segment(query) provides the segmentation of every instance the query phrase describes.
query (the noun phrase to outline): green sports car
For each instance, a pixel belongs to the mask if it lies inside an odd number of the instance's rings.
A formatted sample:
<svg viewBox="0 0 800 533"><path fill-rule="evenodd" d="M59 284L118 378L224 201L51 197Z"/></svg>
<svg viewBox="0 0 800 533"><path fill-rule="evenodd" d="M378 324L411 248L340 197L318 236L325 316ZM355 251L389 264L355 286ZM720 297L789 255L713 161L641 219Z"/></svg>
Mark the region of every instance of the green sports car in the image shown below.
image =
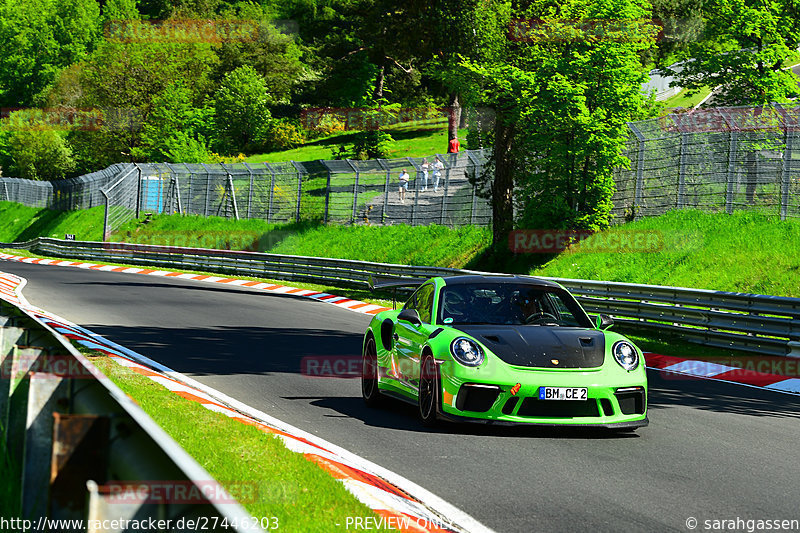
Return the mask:
<svg viewBox="0 0 800 533"><path fill-rule="evenodd" d="M435 278L422 282L388 282L375 287L410 285L419 286L401 309L381 312L372 319L363 339L362 395L368 406L375 406L387 395L417 404L422 424L432 426L441 420L523 424L576 425L630 430L647 425L647 383L642 352L628 339L607 329L614 321L601 314L595 324L571 294L560 284L532 277L467 275Z"/></svg>

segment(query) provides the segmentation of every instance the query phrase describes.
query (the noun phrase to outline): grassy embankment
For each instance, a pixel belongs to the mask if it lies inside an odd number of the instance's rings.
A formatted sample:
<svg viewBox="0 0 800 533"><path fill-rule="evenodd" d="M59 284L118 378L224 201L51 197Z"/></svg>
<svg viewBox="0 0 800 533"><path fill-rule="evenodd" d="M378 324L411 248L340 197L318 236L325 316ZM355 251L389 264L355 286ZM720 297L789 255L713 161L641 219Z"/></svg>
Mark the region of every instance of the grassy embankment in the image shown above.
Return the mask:
<svg viewBox="0 0 800 533"><path fill-rule="evenodd" d="M672 212L657 218L645 219L608 230L604 235L629 231L656 231L663 237L663 247L655 252L642 253L596 252L579 247L559 255L491 253L489 229L470 227L453 230L438 226L413 227L401 226L324 226L316 224L276 225L254 220L236 221L216 218L156 216L147 224L135 221L122 228L115 239L143 243L256 250L286 254L333 257L360 260L419 265L462 267L491 271L524 273L537 275L666 285L800 297L800 220L781 221L755 212L737 212L733 216L685 210ZM722 352L679 342L668 336L650 334L647 338L637 336L644 349L673 355L718 354ZM70 230L83 240L99 228L103 219L96 214L85 213L86 220L74 221ZM343 293L357 299L371 299L368 292L309 284L314 290ZM17 233L30 232L17 221ZM0 223L3 219L5 208L0 208ZM84 235L74 227L86 227Z"/></svg>
<svg viewBox="0 0 800 533"><path fill-rule="evenodd" d="M376 522L381 520L373 511L355 499L342 484L302 455L289 451L278 438L255 427L233 420L222 414L210 411L169 391L159 384L111 361L108 357L94 355L89 358L99 369L139 404L141 408L173 438L233 495L245 495L238 499L252 517L276 517L281 530L294 531L313 531L334 530L338 524L344 525L347 517L373 517Z"/></svg>
<svg viewBox="0 0 800 533"><path fill-rule="evenodd" d="M405 157L422 157L446 152L448 143L446 118L393 125L384 129L394 140L387 157L391 159ZM333 150L342 145L352 145L356 132L344 132L312 140L295 149L250 155L246 160L251 163L295 161L307 161L332 159ZM467 130L459 130L459 137L462 147L466 147L465 142Z"/></svg>

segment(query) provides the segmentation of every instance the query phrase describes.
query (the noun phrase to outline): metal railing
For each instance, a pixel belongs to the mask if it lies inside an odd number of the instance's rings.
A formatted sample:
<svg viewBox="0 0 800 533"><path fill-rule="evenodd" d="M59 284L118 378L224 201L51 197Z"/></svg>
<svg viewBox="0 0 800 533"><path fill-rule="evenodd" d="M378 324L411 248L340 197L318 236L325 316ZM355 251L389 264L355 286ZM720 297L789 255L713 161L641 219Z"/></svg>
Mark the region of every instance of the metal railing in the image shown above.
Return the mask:
<svg viewBox="0 0 800 533"><path fill-rule="evenodd" d="M572 279L546 278L559 282L571 291L590 313L608 313L625 326L680 334L688 340L710 346L729 348L763 354L800 356L800 298L783 297L686 288ZM64 241L50 238L39 238L33 241L0 246L26 249L49 256L219 273L219 274L322 283L365 288L373 279L402 277L419 278L480 273L474 271L437 267L411 266L338 259L282 255L275 254L118 243Z"/></svg>
<svg viewBox="0 0 800 533"><path fill-rule="evenodd" d="M0 300L0 433L11 463L20 465L19 479L3 479L21 486L21 509L22 517L35 523L42 517L58 520L84 520L83 525L105 520L172 521L172 531L179 520L206 519L211 523L223 523L223 518L236 530L256 530L244 509L229 496L216 481L121 390L100 372L62 336L27 311L5 300ZM169 487L174 495L181 489L192 498L161 497ZM163 492L161 496L147 491L153 487ZM89 526L88 531L108 530ZM112 485L120 490L106 490Z"/></svg>

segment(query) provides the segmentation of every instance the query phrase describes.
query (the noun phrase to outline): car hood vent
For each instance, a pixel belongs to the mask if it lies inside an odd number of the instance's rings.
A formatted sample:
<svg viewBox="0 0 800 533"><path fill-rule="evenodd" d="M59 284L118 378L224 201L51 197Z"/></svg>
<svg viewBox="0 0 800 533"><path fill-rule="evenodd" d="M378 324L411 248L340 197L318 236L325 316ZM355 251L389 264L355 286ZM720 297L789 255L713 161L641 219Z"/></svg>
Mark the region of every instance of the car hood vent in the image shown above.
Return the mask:
<svg viewBox="0 0 800 533"><path fill-rule="evenodd" d="M583 328L555 327L528 325L515 326L495 325L458 325L457 329L479 340L497 356L509 365L539 368L598 368L604 363L605 341L603 332L588 330Z"/></svg>

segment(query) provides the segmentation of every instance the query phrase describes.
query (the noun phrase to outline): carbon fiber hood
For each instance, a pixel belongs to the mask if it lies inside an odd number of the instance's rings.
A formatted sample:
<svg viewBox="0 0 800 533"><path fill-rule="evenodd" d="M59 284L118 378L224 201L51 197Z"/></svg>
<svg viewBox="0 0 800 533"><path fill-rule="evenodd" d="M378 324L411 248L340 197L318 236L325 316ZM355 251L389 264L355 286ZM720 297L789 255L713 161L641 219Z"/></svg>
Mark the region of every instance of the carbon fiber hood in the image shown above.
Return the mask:
<svg viewBox="0 0 800 533"><path fill-rule="evenodd" d="M603 332L579 328L526 325L522 326L488 325L479 325L471 326L453 326L478 340L506 363L516 366L540 368L596 368L603 365L605 352L605 340Z"/></svg>

